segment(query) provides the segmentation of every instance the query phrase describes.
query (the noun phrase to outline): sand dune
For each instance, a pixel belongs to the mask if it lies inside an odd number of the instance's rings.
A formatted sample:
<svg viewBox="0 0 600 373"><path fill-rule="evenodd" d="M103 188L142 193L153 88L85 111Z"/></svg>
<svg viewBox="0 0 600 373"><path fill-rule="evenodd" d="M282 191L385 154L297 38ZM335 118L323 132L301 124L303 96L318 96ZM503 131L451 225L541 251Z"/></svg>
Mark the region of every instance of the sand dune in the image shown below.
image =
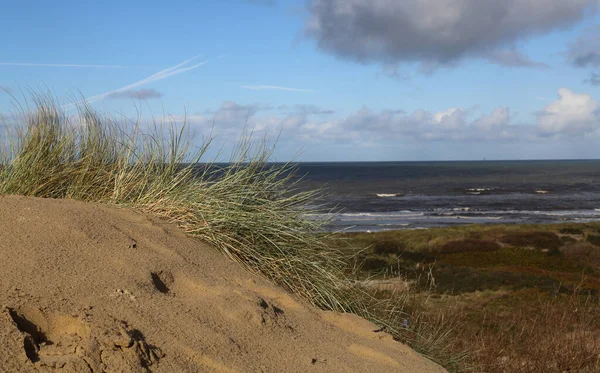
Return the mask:
<svg viewBox="0 0 600 373"><path fill-rule="evenodd" d="M213 248L188 238L176 227L144 214L128 210L71 201L6 196L0 198L0 362L1 372L274 372L442 372L446 371L380 331L375 333L376 326L358 317L320 311L233 263Z"/></svg>

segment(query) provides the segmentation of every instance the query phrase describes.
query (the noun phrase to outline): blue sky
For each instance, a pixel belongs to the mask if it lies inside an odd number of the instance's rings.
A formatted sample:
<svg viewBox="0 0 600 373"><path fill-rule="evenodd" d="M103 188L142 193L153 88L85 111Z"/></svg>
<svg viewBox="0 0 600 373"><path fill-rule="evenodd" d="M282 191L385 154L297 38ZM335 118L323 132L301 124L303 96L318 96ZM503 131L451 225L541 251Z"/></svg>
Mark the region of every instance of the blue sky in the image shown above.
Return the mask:
<svg viewBox="0 0 600 373"><path fill-rule="evenodd" d="M255 129L256 136L279 137L274 160L286 160L302 149L299 159L307 161L600 158L600 92L600 37L598 0L504 0L406 0L399 2L384 0L226 0L218 1L124 2L26 1L4 4L0 19L4 31L0 36L0 86L11 94L0 92L0 114L13 112L15 101L25 102L21 92L50 90L65 106L83 96L98 110L135 117L140 110L143 121L168 115L180 123L187 112L187 123L199 138L212 133L217 135L216 144L232 144L246 125Z"/></svg>

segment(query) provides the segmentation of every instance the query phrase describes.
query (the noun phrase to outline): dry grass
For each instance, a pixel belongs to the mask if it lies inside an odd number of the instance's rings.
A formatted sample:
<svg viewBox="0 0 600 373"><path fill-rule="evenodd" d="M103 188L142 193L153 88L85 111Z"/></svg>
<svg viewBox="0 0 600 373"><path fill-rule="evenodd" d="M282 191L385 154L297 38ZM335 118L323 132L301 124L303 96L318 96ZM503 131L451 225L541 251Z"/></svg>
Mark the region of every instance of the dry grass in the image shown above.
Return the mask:
<svg viewBox="0 0 600 373"><path fill-rule="evenodd" d="M487 311L477 328L462 328L463 333L457 333L454 337L470 341L474 347L474 360L481 371L492 373L499 372L537 372L541 373L564 372L600 372L600 321L597 317L600 305L590 300L575 296L568 299L540 297L518 307L511 307L504 310Z"/></svg>
<svg viewBox="0 0 600 373"><path fill-rule="evenodd" d="M600 248L594 245L587 242L576 242L565 245L560 250L564 256L584 267L600 269Z"/></svg>

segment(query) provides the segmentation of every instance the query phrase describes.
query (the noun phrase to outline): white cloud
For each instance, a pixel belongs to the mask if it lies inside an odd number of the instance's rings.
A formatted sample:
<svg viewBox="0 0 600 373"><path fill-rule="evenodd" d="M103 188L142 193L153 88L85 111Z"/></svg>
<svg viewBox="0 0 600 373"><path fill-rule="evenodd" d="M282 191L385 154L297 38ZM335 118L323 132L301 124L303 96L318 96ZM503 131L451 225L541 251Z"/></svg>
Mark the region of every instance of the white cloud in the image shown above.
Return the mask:
<svg viewBox="0 0 600 373"><path fill-rule="evenodd" d="M245 127L254 129L258 133L276 136L282 130L285 138L307 143L319 142L354 143L361 145L408 140L427 141L474 141L503 140L516 138L523 130L520 126L512 125L509 108L498 108L488 115L482 115L470 121L468 111L456 108L435 112L417 110L412 113L406 113L400 110L375 111L364 107L344 117L325 119L321 113L331 115L335 111L304 105L297 105L291 112L287 106L273 113L272 108L259 105L241 105L234 102L224 102L218 110L195 115L187 116L187 122L205 135L211 133L235 137Z"/></svg>
<svg viewBox="0 0 600 373"><path fill-rule="evenodd" d="M243 128L255 129L255 134L276 136L281 132L286 140L302 144L340 144L358 146L390 146L395 143L406 143L423 144L431 142L446 143L468 142L472 144L492 143L498 147L500 143L525 141L542 143L550 138L584 136L595 133L600 136L600 103L587 94L579 94L562 87L558 92L560 98L551 102L537 113L537 123L516 123L509 108L500 106L487 113L476 115L472 111L456 107L438 111L418 110L407 112L400 110L373 110L365 106L344 116L335 111L310 105L281 106L277 108L259 104L244 105L233 102L224 102L218 110L190 116L186 119L190 125L205 134L211 133L236 139Z"/></svg>
<svg viewBox="0 0 600 373"><path fill-rule="evenodd" d="M583 135L597 131L600 127L599 117L600 103L587 94L578 94L566 88L562 88L558 90L559 99L552 102L538 113L537 127L541 135Z"/></svg>

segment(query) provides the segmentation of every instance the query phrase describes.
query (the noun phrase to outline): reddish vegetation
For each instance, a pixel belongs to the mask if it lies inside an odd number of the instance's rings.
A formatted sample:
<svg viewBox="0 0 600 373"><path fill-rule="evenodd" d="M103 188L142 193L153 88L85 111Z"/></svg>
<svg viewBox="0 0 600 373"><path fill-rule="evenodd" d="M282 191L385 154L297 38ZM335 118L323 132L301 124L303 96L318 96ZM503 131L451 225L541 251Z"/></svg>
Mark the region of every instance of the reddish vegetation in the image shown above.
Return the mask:
<svg viewBox="0 0 600 373"><path fill-rule="evenodd" d="M557 249L561 246L561 242L558 236L552 232L537 232L515 232L507 234L501 237L500 241L511 246L524 247L532 247L538 249Z"/></svg>
<svg viewBox="0 0 600 373"><path fill-rule="evenodd" d="M453 241L448 242L441 247L440 252L446 254L466 252L474 252L495 251L501 249L500 245L493 241L470 238L466 239Z"/></svg>

